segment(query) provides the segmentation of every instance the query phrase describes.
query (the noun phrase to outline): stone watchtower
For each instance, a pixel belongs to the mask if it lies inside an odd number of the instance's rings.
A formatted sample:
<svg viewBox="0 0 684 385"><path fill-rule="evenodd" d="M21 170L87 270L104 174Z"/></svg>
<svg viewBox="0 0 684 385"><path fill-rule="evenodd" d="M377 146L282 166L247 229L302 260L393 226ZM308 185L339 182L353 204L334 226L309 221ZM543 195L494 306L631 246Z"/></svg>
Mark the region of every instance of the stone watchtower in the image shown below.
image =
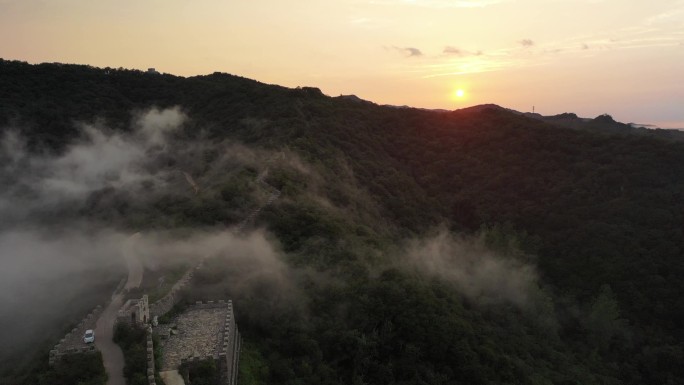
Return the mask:
<svg viewBox="0 0 684 385"><path fill-rule="evenodd" d="M150 322L150 315L148 299L148 295L144 295L139 299L129 299L120 309L117 316L117 322L127 323L128 324L138 326L143 326Z"/></svg>

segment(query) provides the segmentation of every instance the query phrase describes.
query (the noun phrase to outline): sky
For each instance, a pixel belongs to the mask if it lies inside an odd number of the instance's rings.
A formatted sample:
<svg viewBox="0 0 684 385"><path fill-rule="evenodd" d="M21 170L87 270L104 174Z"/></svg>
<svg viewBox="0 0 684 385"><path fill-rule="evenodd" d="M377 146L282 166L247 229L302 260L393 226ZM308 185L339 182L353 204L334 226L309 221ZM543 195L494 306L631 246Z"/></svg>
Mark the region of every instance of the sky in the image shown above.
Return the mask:
<svg viewBox="0 0 684 385"><path fill-rule="evenodd" d="M430 108L455 109L490 102L521 111L535 111L545 115L572 112L587 118L608 112L618 121L655 124L664 128L684 128L684 0L235 0L0 0L0 57L33 63L50 62L88 64L100 67L155 68L161 72L185 76L225 72L289 87L313 86L332 96L350 93L377 103Z"/></svg>

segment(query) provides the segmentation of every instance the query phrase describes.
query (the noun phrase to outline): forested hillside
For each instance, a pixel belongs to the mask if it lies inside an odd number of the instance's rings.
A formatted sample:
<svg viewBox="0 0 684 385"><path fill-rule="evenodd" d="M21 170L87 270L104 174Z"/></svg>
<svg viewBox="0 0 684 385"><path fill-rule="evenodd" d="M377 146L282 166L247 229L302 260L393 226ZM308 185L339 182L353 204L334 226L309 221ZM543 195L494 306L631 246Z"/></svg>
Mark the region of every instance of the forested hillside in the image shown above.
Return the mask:
<svg viewBox="0 0 684 385"><path fill-rule="evenodd" d="M315 88L288 89L222 73L186 78L120 69L0 61L0 131L20 134L33 154L58 154L83 136L79 124L99 122L114 131L129 132L132 114L151 108L179 108L188 118L165 155L156 157L149 167L184 170L193 175L202 189L197 195L179 187L135 200L129 192L106 188L92 193L83 203L38 214L45 223L81 218L131 231L223 228L233 226L267 198L253 181L264 169L267 182L283 193L277 201L263 210L251 227L264 229L277 245L285 265L277 275L286 285L264 280L246 290L238 278L246 272L217 257L206 262L212 267L197 276L186 300L208 297L232 298L245 344L241 366L241 384L684 384L684 279L684 144L645 134L595 132L556 126L491 105L447 112L380 106L354 98L325 96ZM229 152L249 152L250 162L221 160Z"/></svg>

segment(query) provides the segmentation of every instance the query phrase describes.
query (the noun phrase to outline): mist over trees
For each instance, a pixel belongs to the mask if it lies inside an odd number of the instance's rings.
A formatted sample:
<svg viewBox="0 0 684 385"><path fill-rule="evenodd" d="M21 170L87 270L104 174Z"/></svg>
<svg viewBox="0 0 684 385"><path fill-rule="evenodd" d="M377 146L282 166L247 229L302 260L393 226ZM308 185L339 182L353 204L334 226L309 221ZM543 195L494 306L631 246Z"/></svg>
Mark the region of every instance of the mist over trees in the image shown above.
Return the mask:
<svg viewBox="0 0 684 385"><path fill-rule="evenodd" d="M170 249L157 246L177 237L184 258L207 257L206 268L196 276L184 300L232 298L245 343L241 373L244 383L402 384L576 384L672 384L684 382L684 305L681 301L684 235L684 145L642 133L572 130L491 106L444 112L380 106L354 98L330 98L311 88L287 89L225 74L185 78L109 68L0 61L0 114L2 179L9 188L0 193L0 211L11 213L12 223L2 223L0 246L16 232L80 223L114 234L149 233L149 254L166 255ZM280 199L263 210L242 239L229 232L271 194L255 181L260 177L281 191ZM30 382L26 365L2 369L0 379ZM81 168L84 159L111 160L112 168ZM12 247L1 249L3 267L19 260ZM199 189L186 182L183 172L190 174ZM56 191L68 198L49 203ZM5 287L4 293L17 293L17 285Z"/></svg>

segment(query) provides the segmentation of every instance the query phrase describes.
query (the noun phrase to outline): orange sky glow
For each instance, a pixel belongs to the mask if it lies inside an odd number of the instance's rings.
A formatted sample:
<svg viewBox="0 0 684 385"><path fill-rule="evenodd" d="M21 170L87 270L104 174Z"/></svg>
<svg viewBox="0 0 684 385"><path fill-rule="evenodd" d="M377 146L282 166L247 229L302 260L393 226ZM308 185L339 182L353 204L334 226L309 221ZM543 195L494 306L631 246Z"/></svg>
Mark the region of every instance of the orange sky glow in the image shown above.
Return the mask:
<svg viewBox="0 0 684 385"><path fill-rule="evenodd" d="M684 128L684 0L675 0L431 0L199 0L0 0L0 58L38 62L58 62L144 69L155 66L161 72L190 76L221 71L286 86L316 86L329 95L352 94L377 103L432 108L452 109L492 102L521 111L535 111L547 115L571 111L589 118L606 112L623 122L653 123L663 127Z"/></svg>

